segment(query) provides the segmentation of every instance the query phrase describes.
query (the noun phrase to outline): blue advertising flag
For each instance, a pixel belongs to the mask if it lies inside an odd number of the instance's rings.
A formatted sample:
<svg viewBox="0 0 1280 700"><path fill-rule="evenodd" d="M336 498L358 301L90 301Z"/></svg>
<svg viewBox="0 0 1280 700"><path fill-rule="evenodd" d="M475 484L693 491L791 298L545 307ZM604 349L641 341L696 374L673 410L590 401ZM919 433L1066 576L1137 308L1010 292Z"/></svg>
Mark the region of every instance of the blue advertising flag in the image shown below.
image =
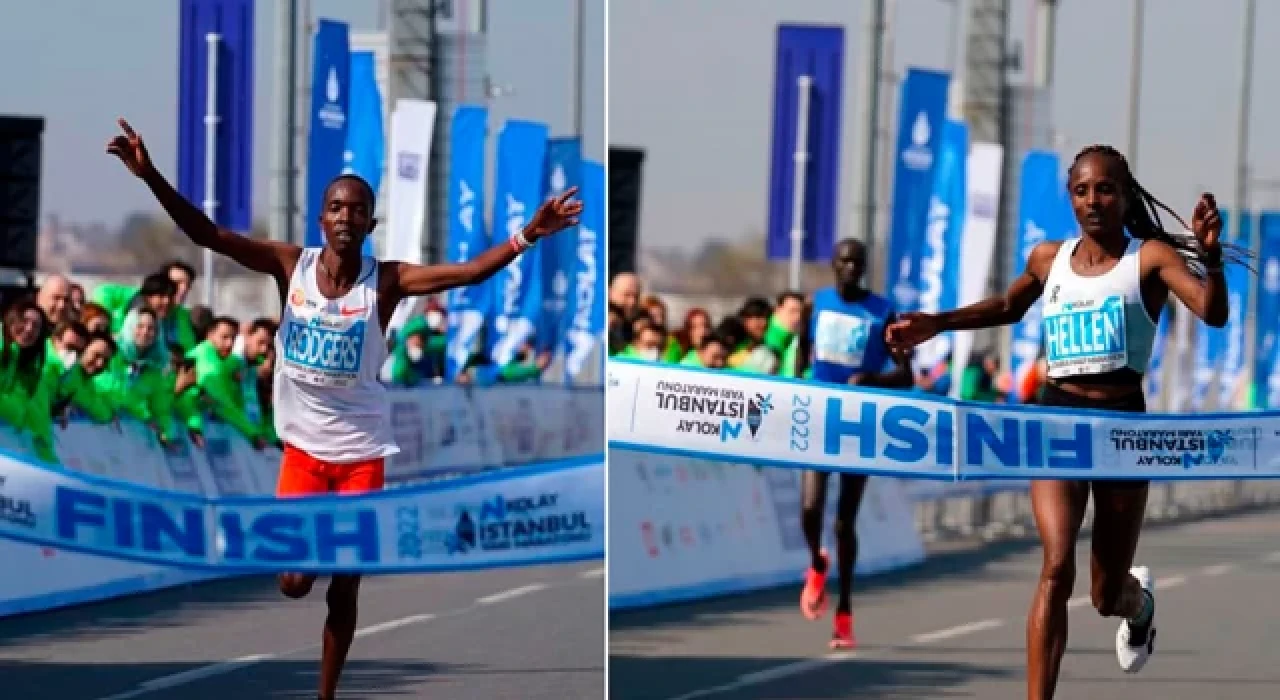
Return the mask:
<svg viewBox="0 0 1280 700"><path fill-rule="evenodd" d="M1065 189L1061 182L1059 173L1060 163L1058 155L1053 152L1032 150L1027 152L1023 159L1019 189L1019 229L1014 264L1016 277L1025 267L1032 250L1041 242L1048 240L1061 240L1063 233L1061 205L1064 201L1062 193ZM1042 305L1038 300L1012 329L1012 371L1015 387L1022 386L1024 380L1034 368L1040 353L1042 337Z"/></svg>
<svg viewBox="0 0 1280 700"><path fill-rule="evenodd" d="M565 325L565 315L570 289L578 234L576 228L561 232L541 244L543 260L543 318L537 333L538 351L553 352L562 345L561 334ZM582 167L581 144L579 138L558 138L550 140L548 148L546 193L550 197L558 196L571 187L581 186L581 171Z"/></svg>
<svg viewBox="0 0 1280 700"><path fill-rule="evenodd" d="M205 198L205 125L208 79L208 33L219 34L216 58L217 83L215 173L215 223L233 230L248 231L251 227L254 90L254 3L250 0L180 0L180 21L177 189L184 197L200 206Z"/></svg>
<svg viewBox="0 0 1280 700"><path fill-rule="evenodd" d="M606 208L605 191L605 169L602 164L587 161L582 163L582 187L580 192L583 209L576 244L576 251L571 282L572 287L566 311L566 330L564 335L567 376L571 378L579 375L597 347L600 363L604 362L603 340L605 331L605 294L604 279L606 248L604 238Z"/></svg>
<svg viewBox="0 0 1280 700"><path fill-rule="evenodd" d="M1244 352L1249 290L1249 270L1242 265L1229 265L1225 271L1228 293L1229 312L1227 325L1219 331L1221 335L1222 363L1219 391L1218 408L1233 407L1238 393L1242 391L1245 368ZM1246 210L1241 216L1235 235L1229 240L1244 249L1250 249L1253 232L1254 216Z"/></svg>
<svg viewBox="0 0 1280 700"><path fill-rule="evenodd" d="M1192 378L1191 411L1199 411L1204 407L1216 377L1219 365L1218 360L1222 358L1225 341L1224 329L1216 329L1202 323L1198 326ZM1220 209L1223 240L1230 240L1230 217L1227 209Z"/></svg>
<svg viewBox="0 0 1280 700"><path fill-rule="evenodd" d="M507 120L499 136L497 148L495 202L493 217L495 231L502 231L496 238L507 239L521 232L543 201L544 168L548 144L548 127L544 124L519 120ZM509 364L530 340L534 340L542 312L542 245L537 245L521 255L494 277L492 283L492 327L495 332L488 340L490 358L499 367Z"/></svg>
<svg viewBox="0 0 1280 700"><path fill-rule="evenodd" d="M379 192L384 168L384 157L386 149L383 130L382 102L375 77L375 57L372 51L351 52L350 69L350 105L342 172L358 175L369 184L376 196ZM372 237L367 237L364 246L364 254L373 255Z"/></svg>
<svg viewBox="0 0 1280 700"><path fill-rule="evenodd" d="M802 253L806 261L824 261L830 258L837 228L842 89L844 58L844 30L840 27L781 24L777 31L775 69L774 106L766 253L769 260L790 260L798 126L798 80L802 75L810 78L807 142L808 160L806 166L802 224L805 234Z"/></svg>
<svg viewBox="0 0 1280 700"><path fill-rule="evenodd" d="M1164 356L1167 351L1170 321L1170 314L1165 312L1162 308L1153 342L1151 356L1145 377L1145 386L1147 401L1153 405L1160 397L1164 388L1162 373Z"/></svg>
<svg viewBox="0 0 1280 700"><path fill-rule="evenodd" d="M325 190L332 179L342 172L348 122L350 74L351 62L349 48L348 26L344 23L321 18L314 40L310 127L309 132L307 170L307 209L305 245L309 247L324 245L324 240L319 225Z"/></svg>
<svg viewBox="0 0 1280 700"><path fill-rule="evenodd" d="M1280 329L1280 211L1263 211L1259 218L1259 230L1261 255L1258 265L1256 320L1256 352L1254 372L1255 395L1260 408L1280 408L1280 404L1269 403L1266 387L1274 370L1274 357L1276 350L1277 333Z"/></svg>
<svg viewBox="0 0 1280 700"><path fill-rule="evenodd" d="M966 123L948 120L944 124L939 146L939 157L928 211L927 230L920 255L921 292L918 301L918 309L927 313L935 313L956 307L958 300L963 228L966 212L968 131ZM951 335L941 335L918 348L916 359L919 367L929 369L947 357L951 350Z"/></svg>
<svg viewBox="0 0 1280 700"><path fill-rule="evenodd" d="M457 108L452 116L448 194L449 209L447 254L449 263L464 263L490 246L484 219L485 164L488 112L485 107L464 105ZM447 299L448 322L446 360L446 379L451 380L465 367L470 357L480 349L479 340L490 305L491 282L459 287L449 292Z"/></svg>
<svg viewBox="0 0 1280 700"><path fill-rule="evenodd" d="M925 229L934 177L936 154L945 112L950 78L946 73L910 68L902 85L897 142L894 164L893 197L889 234L885 291L899 310L910 311L916 307L920 291L919 258L924 246Z"/></svg>

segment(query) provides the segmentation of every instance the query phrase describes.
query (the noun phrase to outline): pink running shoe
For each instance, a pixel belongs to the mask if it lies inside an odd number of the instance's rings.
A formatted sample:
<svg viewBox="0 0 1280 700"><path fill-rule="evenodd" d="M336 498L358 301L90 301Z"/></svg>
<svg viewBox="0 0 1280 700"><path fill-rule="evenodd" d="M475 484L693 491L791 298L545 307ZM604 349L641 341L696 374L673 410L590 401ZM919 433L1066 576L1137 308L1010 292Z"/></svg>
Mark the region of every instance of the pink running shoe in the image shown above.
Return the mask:
<svg viewBox="0 0 1280 700"><path fill-rule="evenodd" d="M807 570L800 603L802 613L806 619L817 620L825 613L828 602L826 592L826 573L829 569L829 558L825 549L819 553L824 563L824 571L820 573L811 567Z"/></svg>

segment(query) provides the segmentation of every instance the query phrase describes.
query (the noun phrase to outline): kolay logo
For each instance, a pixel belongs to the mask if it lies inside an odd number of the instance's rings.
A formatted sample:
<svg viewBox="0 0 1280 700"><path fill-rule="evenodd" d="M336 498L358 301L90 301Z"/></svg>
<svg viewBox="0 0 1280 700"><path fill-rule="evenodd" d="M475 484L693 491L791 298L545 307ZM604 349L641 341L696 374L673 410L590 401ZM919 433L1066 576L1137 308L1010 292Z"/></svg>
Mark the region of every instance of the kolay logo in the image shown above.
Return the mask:
<svg viewBox="0 0 1280 700"><path fill-rule="evenodd" d="M507 499L500 495L482 503L478 509L460 505L454 532L446 535L444 544L449 554L464 554L476 548L483 552L550 547L590 541L593 535L585 511L567 509L559 503L560 493L548 492L536 496Z"/></svg>
<svg viewBox="0 0 1280 700"><path fill-rule="evenodd" d="M693 414L694 418L679 418L676 431L717 438L723 443L740 438L745 423L752 441L756 441L765 418L773 411L772 394L757 393L749 397L743 392L736 389L704 386L678 382L659 381L656 393L660 410L677 412L681 414Z"/></svg>

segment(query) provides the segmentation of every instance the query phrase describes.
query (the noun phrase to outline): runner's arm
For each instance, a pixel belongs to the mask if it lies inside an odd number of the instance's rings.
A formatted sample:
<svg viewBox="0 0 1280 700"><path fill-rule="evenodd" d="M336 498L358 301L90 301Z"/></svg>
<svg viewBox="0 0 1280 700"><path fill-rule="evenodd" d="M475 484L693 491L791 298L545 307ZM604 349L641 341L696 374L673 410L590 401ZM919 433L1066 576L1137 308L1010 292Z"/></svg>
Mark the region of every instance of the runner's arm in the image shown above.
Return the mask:
<svg viewBox="0 0 1280 700"><path fill-rule="evenodd" d="M1173 247L1162 241L1148 241L1143 244L1143 255L1154 268L1160 279L1177 298L1193 313L1211 327L1221 328L1226 325L1229 314L1229 299L1223 264L1208 268L1203 282L1193 275L1185 260Z"/></svg>
<svg viewBox="0 0 1280 700"><path fill-rule="evenodd" d="M393 292L398 300L409 297L430 295L459 287L475 285L487 280L519 257L519 253L510 240L489 248L474 258L465 262L429 265L400 262L391 262L394 278Z"/></svg>
<svg viewBox="0 0 1280 700"><path fill-rule="evenodd" d="M913 354L911 350L898 350L888 345L886 337L886 348L894 364L892 368L869 375L864 378L862 385L871 387L890 388L910 388L914 386L914 379L911 364L911 358ZM886 323L886 334L888 325L897 320L897 314L891 314Z"/></svg>
<svg viewBox="0 0 1280 700"><path fill-rule="evenodd" d="M1018 322L1043 293L1045 280L1061 242L1041 242L1033 249L1021 275L1015 279L1003 295L992 297L958 309L941 312L935 316L939 332L980 329L1007 325Z"/></svg>

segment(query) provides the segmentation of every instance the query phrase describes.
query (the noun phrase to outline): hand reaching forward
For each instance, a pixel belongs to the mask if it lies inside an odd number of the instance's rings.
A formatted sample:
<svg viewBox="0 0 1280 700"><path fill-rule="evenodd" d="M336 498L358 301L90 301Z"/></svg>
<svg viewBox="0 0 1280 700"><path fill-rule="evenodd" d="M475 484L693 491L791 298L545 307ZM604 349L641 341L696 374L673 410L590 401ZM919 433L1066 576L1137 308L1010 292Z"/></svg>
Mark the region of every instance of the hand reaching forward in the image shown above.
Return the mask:
<svg viewBox="0 0 1280 700"><path fill-rule="evenodd" d="M925 342L937 335L939 330L935 315L916 312L904 313L886 329L886 340L893 350L900 353Z"/></svg>
<svg viewBox="0 0 1280 700"><path fill-rule="evenodd" d="M116 155L133 174L141 179L153 171L154 167L141 138L122 117L117 122L123 133L116 136L108 142L106 151L110 154Z"/></svg>
<svg viewBox="0 0 1280 700"><path fill-rule="evenodd" d="M1204 250L1211 253L1220 248L1220 238L1222 227L1222 220L1213 195L1207 192L1202 195L1195 208L1192 219L1192 231Z"/></svg>
<svg viewBox="0 0 1280 700"><path fill-rule="evenodd" d="M578 217L584 208L581 202L572 198L578 191L578 187L571 187L560 195L544 202L535 213L526 228L525 232L531 243L539 239L549 236L562 230L578 225L579 221Z"/></svg>

